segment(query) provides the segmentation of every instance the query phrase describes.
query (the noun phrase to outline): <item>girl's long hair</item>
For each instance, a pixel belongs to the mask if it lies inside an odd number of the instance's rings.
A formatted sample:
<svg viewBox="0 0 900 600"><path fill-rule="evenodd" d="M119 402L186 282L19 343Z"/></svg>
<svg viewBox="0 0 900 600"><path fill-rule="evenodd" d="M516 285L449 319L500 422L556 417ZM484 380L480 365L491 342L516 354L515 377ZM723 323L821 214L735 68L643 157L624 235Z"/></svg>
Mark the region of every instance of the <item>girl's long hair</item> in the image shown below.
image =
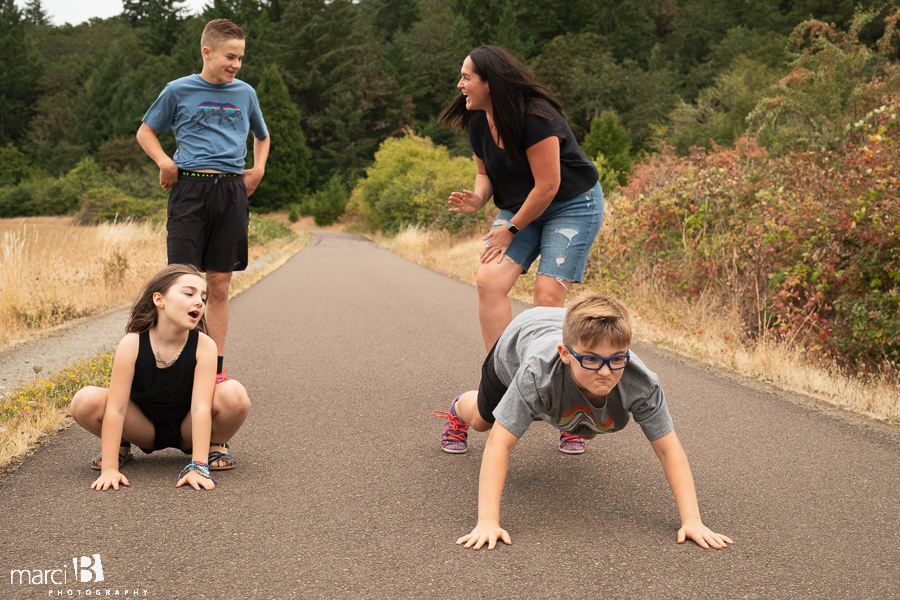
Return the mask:
<svg viewBox="0 0 900 600"><path fill-rule="evenodd" d="M519 161L525 117L528 113L551 121L550 113L542 111L541 107L552 106L563 118L567 118L559 102L546 87L536 81L531 71L509 51L501 47L488 45L477 48L469 54L476 74L488 84L493 110L493 119L500 137L504 141L506 155L511 162ZM465 96L461 93L445 108L437 122L445 126L466 129L474 113L465 108ZM536 105L528 109L528 102L532 102Z"/></svg>
<svg viewBox="0 0 900 600"><path fill-rule="evenodd" d="M157 308L153 301L153 295L157 292L164 295L176 282L182 275L196 275L202 278L203 274L198 269L191 265L181 264L171 264L156 273L143 287L132 306L128 322L126 326L126 333L141 333L149 330L157 324L158 318ZM205 310L197 326L198 330L208 335Z"/></svg>

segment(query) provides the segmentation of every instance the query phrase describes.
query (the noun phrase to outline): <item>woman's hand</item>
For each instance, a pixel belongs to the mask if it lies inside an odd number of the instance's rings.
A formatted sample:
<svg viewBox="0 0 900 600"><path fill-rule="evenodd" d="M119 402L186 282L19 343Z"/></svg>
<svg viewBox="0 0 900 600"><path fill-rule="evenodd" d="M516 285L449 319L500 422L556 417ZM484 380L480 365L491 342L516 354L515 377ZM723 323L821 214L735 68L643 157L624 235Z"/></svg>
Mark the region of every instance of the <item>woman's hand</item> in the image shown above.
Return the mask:
<svg viewBox="0 0 900 600"><path fill-rule="evenodd" d="M487 263L494 259L500 263L505 255L508 248L512 241L514 236L507 227L506 221L494 226L488 234L480 239L486 241L485 249L481 252L480 259L481 263Z"/></svg>
<svg viewBox="0 0 900 600"><path fill-rule="evenodd" d="M471 214L476 212L482 208L486 203L483 199L474 192L469 190L464 190L461 192L451 192L449 199L449 204L451 205L450 212L458 213Z"/></svg>

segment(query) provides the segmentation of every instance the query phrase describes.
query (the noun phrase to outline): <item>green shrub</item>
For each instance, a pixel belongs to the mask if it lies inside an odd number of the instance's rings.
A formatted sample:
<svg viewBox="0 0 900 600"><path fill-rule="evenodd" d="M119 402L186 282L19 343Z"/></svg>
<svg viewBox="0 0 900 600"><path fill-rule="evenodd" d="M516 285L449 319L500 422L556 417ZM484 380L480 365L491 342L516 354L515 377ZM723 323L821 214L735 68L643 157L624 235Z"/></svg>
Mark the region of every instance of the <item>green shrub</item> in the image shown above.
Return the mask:
<svg viewBox="0 0 900 600"><path fill-rule="evenodd" d="M249 218L248 233L248 240L251 245L261 245L273 240L295 235L287 226L271 218L259 215L255 213L251 213Z"/></svg>
<svg viewBox="0 0 900 600"><path fill-rule="evenodd" d="M629 153L630 147L630 138L628 132L620 122L618 117L613 111L604 111L600 116L593 119L590 126L590 131L585 138L582 148L588 158L594 160L599 170L601 166L608 172L601 175L601 186L605 193L610 193L615 189L614 185L625 185L632 168L632 160Z"/></svg>
<svg viewBox="0 0 900 600"><path fill-rule="evenodd" d="M18 184L29 176L30 171L26 157L13 144L8 144L4 147L0 147L0 187L7 186L13 186Z"/></svg>
<svg viewBox="0 0 900 600"><path fill-rule="evenodd" d="M299 211L300 208L298 203L294 203L290 205L288 218L291 223L296 223L299 219L300 216Z"/></svg>
<svg viewBox="0 0 900 600"><path fill-rule="evenodd" d="M140 146L134 136L128 137L118 137L104 142L97 150L98 161L107 170L119 173L131 173L141 170L148 165L149 159Z"/></svg>
<svg viewBox="0 0 900 600"><path fill-rule="evenodd" d="M757 138L778 155L794 149L822 149L847 151L852 145L865 142L854 125L865 115L883 103L886 97L895 96L900 90L900 66L896 61L896 48L900 38L900 9L894 8L885 21L884 33L873 49L860 41L857 35L877 13L870 11L857 11L848 32L842 32L823 22L812 20L802 23L795 28L790 39L795 59L791 65L792 71L778 83L777 95L761 100L748 118L751 128Z"/></svg>
<svg viewBox="0 0 900 600"><path fill-rule="evenodd" d="M353 191L350 199L351 211L358 212L375 228L390 233L409 223L435 229L444 229L455 232L467 229L475 229L485 221L484 209L476 215L461 215L449 212L447 201L451 192L471 187L476 173L474 161L469 158L451 158L446 148L434 145L430 139L408 134L402 138L390 138L383 142L375 156L375 161Z"/></svg>
<svg viewBox="0 0 900 600"><path fill-rule="evenodd" d="M346 189L338 175L334 175L329 182L328 186L316 195L312 205L312 215L315 219L316 226L326 226L331 224L338 220L344 212L346 208L348 200L348 194Z"/></svg>
<svg viewBox="0 0 900 600"><path fill-rule="evenodd" d="M115 188L103 187L88 190L85 194L83 203L74 216L75 222L81 225L93 225L108 221L142 220L164 210L166 206L166 201L157 199L140 199L129 196Z"/></svg>
<svg viewBox="0 0 900 600"><path fill-rule="evenodd" d="M825 150L798 152L775 158L748 140L741 141L734 150L696 151L684 159L667 152L636 168L630 183L616 203L609 232L599 237L592 254L591 271L606 285L626 287L649 279L676 295L691 298L705 292L738 299L748 336L768 334L803 348L811 355L826 354L847 366L900 364L900 207L896 200L900 187L895 167L900 161L900 106L893 104L864 117L854 134L867 142L844 153Z"/></svg>
<svg viewBox="0 0 900 600"><path fill-rule="evenodd" d="M82 189L68 181L60 179L43 178L25 181L14 187L0 189L0 218L29 216L71 214L80 204L82 193Z"/></svg>

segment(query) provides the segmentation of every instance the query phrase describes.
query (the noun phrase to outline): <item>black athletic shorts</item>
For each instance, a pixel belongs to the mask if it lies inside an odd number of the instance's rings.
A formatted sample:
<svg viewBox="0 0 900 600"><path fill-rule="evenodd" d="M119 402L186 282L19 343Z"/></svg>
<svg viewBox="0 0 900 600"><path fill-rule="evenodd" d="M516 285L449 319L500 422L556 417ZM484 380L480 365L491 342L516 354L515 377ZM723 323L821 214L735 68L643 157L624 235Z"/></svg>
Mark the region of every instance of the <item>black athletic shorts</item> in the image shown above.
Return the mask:
<svg viewBox="0 0 900 600"><path fill-rule="evenodd" d="M246 188L241 175L227 174L195 173L188 171L179 171L179 179L169 192L167 216L167 242L168 264L190 264L203 271L231 272L245 270L248 262L248 235L249 207Z"/></svg>
<svg viewBox="0 0 900 600"><path fill-rule="evenodd" d="M488 354L482 366L482 375L478 390L477 405L480 416L488 423L494 423L495 419L493 415L493 411L499 404L507 390L508 386L504 385L496 374L493 363L494 352L496 347L496 342Z"/></svg>

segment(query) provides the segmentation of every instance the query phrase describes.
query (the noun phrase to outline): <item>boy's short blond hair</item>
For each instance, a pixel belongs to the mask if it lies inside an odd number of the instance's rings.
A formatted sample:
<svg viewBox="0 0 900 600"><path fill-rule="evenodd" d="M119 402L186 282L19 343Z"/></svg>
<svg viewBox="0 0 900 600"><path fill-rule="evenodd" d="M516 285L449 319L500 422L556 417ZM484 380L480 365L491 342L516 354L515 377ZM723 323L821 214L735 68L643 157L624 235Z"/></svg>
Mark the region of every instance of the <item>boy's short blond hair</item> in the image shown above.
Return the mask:
<svg viewBox="0 0 900 600"><path fill-rule="evenodd" d="M213 51L224 41L231 39L243 40L245 37L241 27L227 19L222 18L213 20L207 23L201 37L201 49L206 47Z"/></svg>
<svg viewBox="0 0 900 600"><path fill-rule="evenodd" d="M566 313L563 325L563 343L570 346L577 344L591 347L603 342L608 342L615 346L628 347L631 341L632 333L629 311L613 297L599 294L595 292L584 292L576 297Z"/></svg>

